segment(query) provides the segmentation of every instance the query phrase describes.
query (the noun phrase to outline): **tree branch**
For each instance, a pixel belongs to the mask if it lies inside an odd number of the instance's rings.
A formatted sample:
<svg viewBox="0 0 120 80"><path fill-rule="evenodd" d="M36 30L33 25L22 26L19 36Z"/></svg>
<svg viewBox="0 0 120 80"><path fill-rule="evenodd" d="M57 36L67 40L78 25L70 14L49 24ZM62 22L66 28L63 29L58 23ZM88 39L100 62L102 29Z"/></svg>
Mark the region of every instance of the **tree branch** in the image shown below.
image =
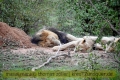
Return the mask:
<svg viewBox="0 0 120 80"><path fill-rule="evenodd" d="M90 3L94 8L100 15L107 23L108 21L108 25L109 24L111 29L115 31L116 33L120 35L120 32L117 31L110 22L110 21L105 18L98 10L93 4L91 0L88 0Z"/></svg>
<svg viewBox="0 0 120 80"><path fill-rule="evenodd" d="M70 56L69 52L67 56L67 54L58 54L60 50L61 46L61 42L60 45L60 46L58 50L54 56L52 56L45 62L41 65L37 66L39 67L34 67L30 70L35 71L37 69L38 69L44 66L49 63L52 59L60 56L70 57Z"/></svg>
<svg viewBox="0 0 120 80"><path fill-rule="evenodd" d="M68 55L66 54L58 54L53 56L52 56L45 62L41 65L37 66L39 67L34 67L33 66L32 71L35 71L35 69L38 69L44 66L49 63L52 59L60 56L70 57L69 53Z"/></svg>

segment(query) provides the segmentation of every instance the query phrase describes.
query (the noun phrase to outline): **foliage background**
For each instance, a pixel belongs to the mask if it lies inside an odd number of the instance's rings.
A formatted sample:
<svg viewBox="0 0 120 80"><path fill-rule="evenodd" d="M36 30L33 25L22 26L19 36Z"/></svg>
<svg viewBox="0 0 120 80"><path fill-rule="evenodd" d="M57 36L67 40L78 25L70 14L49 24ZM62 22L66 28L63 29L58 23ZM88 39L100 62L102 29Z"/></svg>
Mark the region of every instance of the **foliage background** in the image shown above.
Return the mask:
<svg viewBox="0 0 120 80"><path fill-rule="evenodd" d="M56 27L57 28L62 31L70 33L77 36L90 35L94 35L105 36L103 35L110 36L119 36L120 34L120 1L118 0L0 0L0 20L1 22L5 22L11 26L20 28L24 30L27 34L32 35L37 31L43 27L44 26ZM105 19L106 19L109 20L112 25L114 28L113 30L110 26L110 25ZM97 11L96 12L96 9L100 12L103 15L101 16ZM105 18L104 20L102 17L103 16ZM97 8L95 9L94 7L96 7ZM92 3L92 4L90 3L91 1Z"/></svg>

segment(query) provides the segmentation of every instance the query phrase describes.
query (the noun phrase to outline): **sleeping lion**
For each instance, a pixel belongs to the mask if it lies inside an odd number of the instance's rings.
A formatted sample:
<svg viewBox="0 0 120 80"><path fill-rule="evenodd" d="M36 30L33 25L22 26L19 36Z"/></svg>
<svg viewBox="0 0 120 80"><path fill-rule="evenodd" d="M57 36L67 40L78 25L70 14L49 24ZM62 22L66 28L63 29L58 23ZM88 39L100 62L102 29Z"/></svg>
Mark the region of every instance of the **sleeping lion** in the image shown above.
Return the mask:
<svg viewBox="0 0 120 80"><path fill-rule="evenodd" d="M46 29L42 29L37 32L31 40L31 42L37 44L38 46L47 47L51 47L56 46L61 44L65 44L72 41L78 40L78 38L70 34L67 34L54 28L50 28Z"/></svg>

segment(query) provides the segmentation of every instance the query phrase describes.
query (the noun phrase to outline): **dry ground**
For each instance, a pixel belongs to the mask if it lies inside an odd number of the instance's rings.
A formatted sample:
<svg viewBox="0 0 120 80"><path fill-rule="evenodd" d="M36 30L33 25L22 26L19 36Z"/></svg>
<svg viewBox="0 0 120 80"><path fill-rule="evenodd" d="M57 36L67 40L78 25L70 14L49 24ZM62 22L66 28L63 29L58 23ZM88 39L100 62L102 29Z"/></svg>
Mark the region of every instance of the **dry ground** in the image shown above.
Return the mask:
<svg viewBox="0 0 120 80"><path fill-rule="evenodd" d="M56 58L51 60L50 63L41 68L41 69L45 69L49 70L48 69L52 70L56 69L63 70L73 70L90 69L103 69L114 68L112 67L117 68L118 66L118 65L114 60L112 57L112 53L104 53L104 51L99 51L95 50L89 53L85 53L79 52L73 53L73 51L69 51L65 50L67 51L59 51L58 55L59 54L66 54L70 53L70 57L60 56ZM49 59L49 57L50 57L56 54L56 52L54 52L50 49L52 48L32 48L24 49L20 48L22 49L12 50L2 50L0 54L1 54L0 58L0 62L2 62L3 68L2 70L31 70L32 68L33 67L37 67L35 66L41 65Z"/></svg>

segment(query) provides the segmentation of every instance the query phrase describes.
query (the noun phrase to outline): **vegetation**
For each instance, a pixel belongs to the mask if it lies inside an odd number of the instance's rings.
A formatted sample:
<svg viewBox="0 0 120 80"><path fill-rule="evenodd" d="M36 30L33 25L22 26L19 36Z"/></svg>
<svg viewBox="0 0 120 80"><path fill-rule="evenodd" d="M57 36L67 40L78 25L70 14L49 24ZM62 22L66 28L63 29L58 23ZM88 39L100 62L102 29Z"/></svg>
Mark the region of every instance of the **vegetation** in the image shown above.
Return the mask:
<svg viewBox="0 0 120 80"><path fill-rule="evenodd" d="M8 24L13 27L17 27L22 29L23 30L29 35L33 35L33 34L44 26L48 26L57 28L62 31L67 32L76 36L90 35L105 36L120 36L120 0L0 0L0 22L4 22ZM3 62L8 64L10 66L6 66L3 68L10 70L21 70L25 69L26 70L31 69L33 65L32 63L32 66L28 66L27 62L26 65L22 63L19 63L19 61L25 61L26 60L31 61L36 59L29 58L28 56L20 55L15 55L10 51L2 51L2 49L0 49L0 59L0 71L2 71L3 66ZM96 61L100 58L94 54L91 53L88 58L87 57L89 63L88 64L79 62L77 68L76 65L74 69L83 69L87 70L90 69L94 70L103 69L114 69L110 67L112 66L107 66L107 68L104 68ZM115 80L120 78L120 42L118 42L116 47L115 54L110 54L114 60L115 62L119 64L119 67L115 68L118 73L117 77L113 79L106 79L109 80ZM66 66L62 66L55 68L52 66L58 64L51 63L51 67L48 68L51 69L69 69L69 67L71 71L71 67ZM44 59L42 60L43 56L38 59L38 65L41 58L41 62L45 60ZM1 76L2 72L0 72L0 79L4 80ZM15 64L13 64L13 57L15 60ZM76 57L81 59L81 57L76 55ZM19 66L24 66L20 68L19 67ZM98 79L94 79L95 80L100 80ZM10 55L12 59L10 59ZM9 59L10 63L8 60L6 59ZM88 80L92 80L92 79L88 79ZM63 62L63 60L60 61ZM16 57L13 56L18 56ZM24 59L26 56L25 60ZM65 64L68 65L70 64ZM88 66L85 65L90 65ZM75 79L70 79L73 80Z"/></svg>
<svg viewBox="0 0 120 80"><path fill-rule="evenodd" d="M44 26L51 26L59 28L59 29L76 35L76 36L87 35L99 35L116 36L120 35L120 13L120 1L118 0L0 0L0 14L1 12L0 21L1 21L5 22L14 27L18 27L24 30L26 33L31 34L32 32L37 30L43 27Z"/></svg>

